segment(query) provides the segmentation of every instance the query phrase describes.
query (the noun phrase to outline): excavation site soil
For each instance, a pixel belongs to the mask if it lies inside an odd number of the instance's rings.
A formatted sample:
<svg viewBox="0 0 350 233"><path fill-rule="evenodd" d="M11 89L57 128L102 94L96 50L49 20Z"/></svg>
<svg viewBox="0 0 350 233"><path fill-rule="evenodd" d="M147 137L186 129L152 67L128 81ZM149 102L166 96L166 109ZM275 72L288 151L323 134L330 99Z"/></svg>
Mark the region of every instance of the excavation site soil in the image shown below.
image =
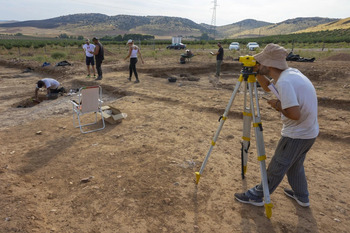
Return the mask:
<svg viewBox="0 0 350 233"><path fill-rule="evenodd" d="M210 147L212 139L219 125L218 119L224 112L240 73L241 63L229 58L225 59L222 68L222 76L219 81L215 79L215 57L194 56L187 64L180 64L177 56L161 59L145 60L145 64L137 63L140 80L137 84L128 81L128 61L110 62L107 57L102 66L104 77L100 82L86 77L85 62L72 62L71 66L57 67L53 66L43 67L39 63L17 59L0 59L0 136L1 140L0 161L0 232L221 232L345 232L350 232L350 156L350 54L339 55L309 63L289 62L289 66L300 69L314 84L318 96L320 133L305 162L305 167L310 193L310 208L302 208L293 200L284 195L283 188L289 187L286 177L270 198L273 206L271 219L266 218L265 208L239 203L234 198L234 193L244 191L260 182L260 170L253 130L246 179L241 179L241 145L242 131L243 85L238 94L198 184L195 183L195 173L199 170ZM79 87L101 85L103 105L115 107L128 116L118 124L109 124L101 131L83 134L73 126L73 113L71 100L77 97L76 91ZM280 137L281 123L279 114L267 104L263 97L274 98L258 87L265 145L268 165ZM45 92L39 92L41 103L33 102L35 83L42 78L53 78L58 80L68 92L54 100L45 100ZM168 77L176 78L176 82L169 82ZM96 127L103 123L99 118Z"/></svg>

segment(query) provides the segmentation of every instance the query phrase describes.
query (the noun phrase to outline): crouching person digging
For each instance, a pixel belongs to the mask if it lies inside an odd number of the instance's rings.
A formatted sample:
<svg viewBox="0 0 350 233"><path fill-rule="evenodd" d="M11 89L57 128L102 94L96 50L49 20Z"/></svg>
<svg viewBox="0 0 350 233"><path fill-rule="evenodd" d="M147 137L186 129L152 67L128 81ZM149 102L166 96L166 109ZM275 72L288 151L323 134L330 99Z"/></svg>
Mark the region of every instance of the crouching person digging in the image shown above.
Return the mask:
<svg viewBox="0 0 350 233"><path fill-rule="evenodd" d="M65 89L62 87L60 87L60 83L57 80L49 78L45 78L38 81L37 84L35 91L35 100L39 102L40 102L38 96L38 92L40 88L46 88L47 92L47 99L55 99L57 98L59 93L65 93Z"/></svg>

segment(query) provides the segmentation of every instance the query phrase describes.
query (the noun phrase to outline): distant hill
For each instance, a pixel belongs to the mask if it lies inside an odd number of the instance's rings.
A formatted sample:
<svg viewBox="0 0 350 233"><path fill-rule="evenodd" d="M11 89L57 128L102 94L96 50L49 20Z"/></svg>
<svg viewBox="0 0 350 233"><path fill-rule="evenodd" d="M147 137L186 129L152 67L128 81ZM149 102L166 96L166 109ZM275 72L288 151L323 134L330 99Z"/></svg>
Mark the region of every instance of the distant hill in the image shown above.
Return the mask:
<svg viewBox="0 0 350 233"><path fill-rule="evenodd" d="M188 19L177 17L149 16L135 16L125 15L109 16L102 14L75 14L73 15L69 15L43 20L34 20L19 22L2 24L0 27L14 28L15 27L33 27L41 29L55 29L68 32L74 35L84 35L88 36L97 35L112 35L128 33L137 33L164 36L187 35L200 35L205 32L209 32L208 29Z"/></svg>
<svg viewBox="0 0 350 233"><path fill-rule="evenodd" d="M12 20L0 20L0 24L7 23L13 23L18 21Z"/></svg>
<svg viewBox="0 0 350 233"><path fill-rule="evenodd" d="M303 30L297 31L297 33L308 32L326 31L327 30L332 31L330 30L345 29L349 29L350 27L350 17L344 19L342 19L318 25L313 27L309 27L309 28Z"/></svg>
<svg viewBox="0 0 350 233"><path fill-rule="evenodd" d="M237 33L229 35L229 37L234 38L252 37L265 36L277 35L284 34L290 34L302 30L312 27L314 27L321 24L330 23L337 21L338 19L323 18L317 17L309 17L307 18L300 18L290 19L283 21L279 23L266 25L261 27L257 27L252 29L247 30L243 30Z"/></svg>
<svg viewBox="0 0 350 233"><path fill-rule="evenodd" d="M198 37L205 33L213 35L213 26L205 24L198 24L188 19L178 17L156 16L139 16L123 15L109 16L102 14L74 14L42 20L33 20L18 22L12 22L0 23L0 33L7 34L21 33L26 35L30 35L31 30L33 35L37 36L49 32L52 36L64 33L71 35L82 35L86 37L97 36L102 37L108 35L112 36L116 35L131 34L146 34L153 35L157 38L170 38L177 35ZM272 35L288 34L311 28L318 30L316 26L328 24L331 25L345 25L349 26L349 19L341 22L339 19L314 17L310 18L300 18L290 19L276 24L249 19L223 26L216 27L215 38L235 38L254 37Z"/></svg>
<svg viewBox="0 0 350 233"><path fill-rule="evenodd" d="M237 38L237 35L241 35L242 33L247 31L256 29L270 25L274 25L271 23L265 22L252 19L246 19L229 25L221 26L217 27L217 31L220 36L224 38Z"/></svg>
<svg viewBox="0 0 350 233"><path fill-rule="evenodd" d="M102 14L75 14L71 15L63 16L42 20L35 20L23 21L11 23L9 23L1 25L1 27L33 27L47 29L56 28L62 26L66 26L69 24L74 24L81 25L87 23L89 24L94 23L100 23L104 22L108 23L108 20L109 16Z"/></svg>

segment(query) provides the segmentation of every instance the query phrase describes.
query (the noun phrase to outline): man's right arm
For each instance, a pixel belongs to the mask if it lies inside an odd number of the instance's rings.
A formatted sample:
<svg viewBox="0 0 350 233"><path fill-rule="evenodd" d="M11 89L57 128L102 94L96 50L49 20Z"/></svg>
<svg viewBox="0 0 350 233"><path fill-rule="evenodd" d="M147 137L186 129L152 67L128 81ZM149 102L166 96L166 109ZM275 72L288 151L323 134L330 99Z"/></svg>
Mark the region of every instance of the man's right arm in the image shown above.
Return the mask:
<svg viewBox="0 0 350 233"><path fill-rule="evenodd" d="M94 52L91 54L96 55L99 53L100 46L98 45L96 45L94 49Z"/></svg>
<svg viewBox="0 0 350 233"><path fill-rule="evenodd" d="M266 92L270 92L270 89L267 87L270 85L270 81L265 75L261 75L257 74L256 76L257 80L261 86Z"/></svg>

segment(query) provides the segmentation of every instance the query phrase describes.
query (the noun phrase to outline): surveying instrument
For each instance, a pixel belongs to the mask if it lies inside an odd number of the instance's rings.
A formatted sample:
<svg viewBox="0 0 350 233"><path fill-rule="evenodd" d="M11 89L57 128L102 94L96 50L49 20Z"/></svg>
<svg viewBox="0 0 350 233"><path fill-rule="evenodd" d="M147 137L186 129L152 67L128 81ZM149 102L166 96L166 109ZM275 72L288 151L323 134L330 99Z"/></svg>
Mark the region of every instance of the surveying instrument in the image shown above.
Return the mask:
<svg viewBox="0 0 350 233"><path fill-rule="evenodd" d="M271 218L272 214L272 208L273 206L270 200L270 196L267 179L266 165L265 161L266 159L264 142L263 137L263 131L260 114L258 96L256 78L256 74L253 70L257 60L252 56L247 55L245 56L240 56L238 60L243 65L240 76L223 115L219 119L220 124L213 138L208 152L202 164L200 171L195 173L196 175L196 183L197 185L201 176L212 151L215 145L223 126L236 95L243 81L244 84L244 97L243 120L243 138L241 152L242 170L241 174L243 180L247 169L248 151L250 144L251 121L253 121L253 126L255 129L255 134L257 151L258 161L260 162L261 180L263 188L265 208L267 218ZM247 87L249 91L250 101L250 107L247 106ZM254 101L256 106L256 112L255 114Z"/></svg>

